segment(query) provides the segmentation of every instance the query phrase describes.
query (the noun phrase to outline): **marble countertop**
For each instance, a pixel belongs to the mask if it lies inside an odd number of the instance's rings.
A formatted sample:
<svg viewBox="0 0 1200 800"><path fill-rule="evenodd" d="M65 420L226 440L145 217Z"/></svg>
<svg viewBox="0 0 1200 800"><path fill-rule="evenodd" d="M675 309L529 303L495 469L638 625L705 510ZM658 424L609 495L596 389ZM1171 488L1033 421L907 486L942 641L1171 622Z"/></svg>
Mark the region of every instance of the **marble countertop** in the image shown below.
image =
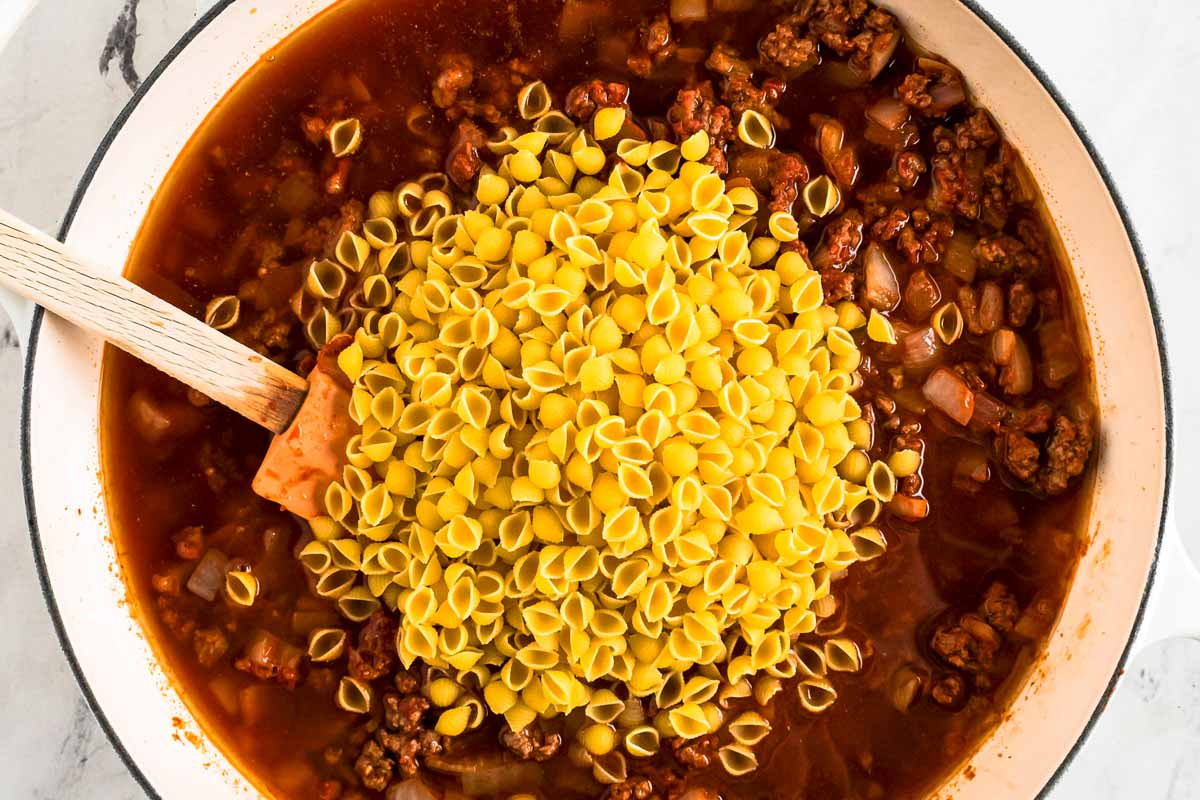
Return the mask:
<svg viewBox="0 0 1200 800"><path fill-rule="evenodd" d="M1176 487L1195 485L1200 473L1200 370L1195 369L1196 349L1181 336L1200 293L1200 230L1194 223L1200 179L1200 113L1178 95L1200 69L1200 5L1193 0L1143 0L1135 4L1086 0L980 0L1039 61L1087 127L1127 201L1146 252L1171 341L1176 420ZM51 232L58 229L75 186L102 135L140 80L212 0L40 0L26 16L31 0L0 0L0 205ZM143 797L95 722L76 685L56 639L36 579L21 498L18 453L21 359L14 333L0 315L0 375L11 376L0 387L0 519L0 552L6 553L5 578L0 584L0 773L0 797L43 799L104 798L127 800ZM1200 641L1176 640L1152 648L1136 658L1090 739L1049 797L1053 800L1114 800L1131 797L1178 800L1200 797ZM1176 514L1191 552L1200 555L1200 493L1176 491Z"/></svg>

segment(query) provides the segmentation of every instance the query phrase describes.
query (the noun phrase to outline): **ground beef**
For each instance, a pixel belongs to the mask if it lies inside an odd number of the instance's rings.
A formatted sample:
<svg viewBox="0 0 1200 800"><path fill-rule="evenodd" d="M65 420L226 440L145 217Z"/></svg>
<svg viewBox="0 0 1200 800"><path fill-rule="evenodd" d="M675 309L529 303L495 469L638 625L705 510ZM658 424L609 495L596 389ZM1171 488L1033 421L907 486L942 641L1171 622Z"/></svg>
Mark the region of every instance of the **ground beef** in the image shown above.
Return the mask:
<svg viewBox="0 0 1200 800"><path fill-rule="evenodd" d="M975 255L982 273L989 276L1028 275L1039 267L1039 257L1023 240L1004 234L980 239L974 250Z"/></svg>
<svg viewBox="0 0 1200 800"><path fill-rule="evenodd" d="M966 93L962 78L958 71L947 65L928 59L921 59L918 64L918 71L907 75L897 89L898 98L906 105L925 116L933 118L942 117L948 112L966 100Z"/></svg>
<svg viewBox="0 0 1200 800"><path fill-rule="evenodd" d="M160 595L167 595L173 597L178 597L188 573L177 567L158 573L152 574L151 583L153 590Z"/></svg>
<svg viewBox="0 0 1200 800"><path fill-rule="evenodd" d="M889 176L897 186L906 191L910 191L914 189L922 176L928 172L928 165L922 155L915 151L904 151L897 154L893 167L889 172Z"/></svg>
<svg viewBox="0 0 1200 800"><path fill-rule="evenodd" d="M912 420L900 423L898 433L892 438L891 451L906 449L914 450L918 452L924 452L925 444L921 437L922 425L919 421Z"/></svg>
<svg viewBox="0 0 1200 800"><path fill-rule="evenodd" d="M421 745L419 740L414 737L382 730L377 732L375 741L370 743L379 746L394 757L393 763L403 777L412 777L416 775L420 768Z"/></svg>
<svg viewBox="0 0 1200 800"><path fill-rule="evenodd" d="M768 173L768 178L771 188L771 197L770 210L777 211L791 212L804 184L808 182L810 174L807 164L797 155L773 151Z"/></svg>
<svg viewBox="0 0 1200 800"><path fill-rule="evenodd" d="M431 706L429 700L418 694L403 696L389 692L383 697L385 725L392 730L399 731L412 734L421 729L422 718Z"/></svg>
<svg viewBox="0 0 1200 800"><path fill-rule="evenodd" d="M1035 306L1035 296L1030 286L1027 282L1019 280L1009 285L1007 293L1007 321L1010 326L1016 328L1023 327L1029 319Z"/></svg>
<svg viewBox="0 0 1200 800"><path fill-rule="evenodd" d="M362 681L373 681L390 672L396 659L395 638L398 626L395 620L389 612L381 609L373 613L359 633L357 647L350 648L348 668L350 675Z"/></svg>
<svg viewBox="0 0 1200 800"><path fill-rule="evenodd" d="M191 636L196 626L193 616L194 609L188 610L189 602L182 598L178 598L168 594L160 594L155 600L160 620L175 639L182 642ZM158 586L157 575L155 590L161 591Z"/></svg>
<svg viewBox="0 0 1200 800"><path fill-rule="evenodd" d="M826 304L833 304L845 300L853 300L855 296L855 278L853 274L832 268L824 268L819 271Z"/></svg>
<svg viewBox="0 0 1200 800"><path fill-rule="evenodd" d="M863 232L864 220L860 211L851 209L830 222L823 231L821 239L813 257L813 263L818 269L833 268L841 270L854 261L864 240Z"/></svg>
<svg viewBox="0 0 1200 800"><path fill-rule="evenodd" d="M967 697L967 687L965 679L957 673L949 673L935 680L931 689L931 696L935 703L944 708L951 710L956 710L962 707Z"/></svg>
<svg viewBox="0 0 1200 800"><path fill-rule="evenodd" d="M821 61L816 37L804 31L804 18L799 15L790 15L780 20L774 29L763 38L759 45L759 56L765 64L779 67L797 74L815 66Z"/></svg>
<svg viewBox="0 0 1200 800"><path fill-rule="evenodd" d="M736 49L724 43L717 43L706 61L706 67L714 73L721 76L720 96L737 116L747 110L755 110L767 117L777 127L787 127L787 120L780 116L775 108L785 89L784 82L776 78L766 78L760 86L753 81L754 64L740 57Z"/></svg>
<svg viewBox="0 0 1200 800"><path fill-rule="evenodd" d="M582 122L589 121L597 110L608 107L628 107L629 86L623 83L594 80L589 82L578 84L569 91L565 105L566 113Z"/></svg>
<svg viewBox="0 0 1200 800"><path fill-rule="evenodd" d="M392 759L388 757L383 747L376 741L370 740L364 746L355 762L354 769L364 787L373 791L382 792L390 783L394 773L395 765Z"/></svg>
<svg viewBox="0 0 1200 800"><path fill-rule="evenodd" d="M422 730L417 735L417 740L420 744L420 755L425 756L439 754L443 752L445 748L445 739L442 735L430 730Z"/></svg>
<svg viewBox="0 0 1200 800"><path fill-rule="evenodd" d="M350 738L351 744L362 745L354 768L366 787L378 790L366 780L374 780L380 775L394 773L403 778L411 778L418 774L423 758L443 753L445 746L444 737L424 726L424 714L430 707L429 700L418 694L398 695L390 692L383 697L384 712L382 728L374 719L353 732ZM417 683L404 681L404 689L418 689ZM340 754L331 754L331 764L340 760Z"/></svg>
<svg viewBox="0 0 1200 800"><path fill-rule="evenodd" d="M800 4L800 16L808 16L809 28L822 44L830 48L842 56L850 55L855 49L854 38L863 28L866 18L872 7L866 0L816 0L815 3Z"/></svg>
<svg viewBox="0 0 1200 800"><path fill-rule="evenodd" d="M809 0L798 5L794 13L782 19L760 46L760 55L765 62L787 68L794 64L804 68L809 47L804 42L811 42L815 50L818 43L842 57L850 57L850 66L868 79L873 79L887 66L901 39L898 23L895 17L863 0Z"/></svg>
<svg viewBox="0 0 1200 800"><path fill-rule="evenodd" d="M443 736L431 730L423 729L411 734L394 733L385 729L378 731L375 735L376 740L383 748L394 756L397 770L403 776L409 778L416 776L421 769L422 759L444 753L445 741Z"/></svg>
<svg viewBox="0 0 1200 800"><path fill-rule="evenodd" d="M323 143L328 131L329 123L323 116L315 114L301 113L301 129L305 138L310 144L319 145Z"/></svg>
<svg viewBox="0 0 1200 800"><path fill-rule="evenodd" d="M421 684L420 678L412 672L401 669L395 673L393 681L397 691L402 694L412 694L418 691Z"/></svg>
<svg viewBox="0 0 1200 800"><path fill-rule="evenodd" d="M942 126L936 128L933 135L936 155L931 160L932 187L926 203L930 210L938 212L955 212L971 220L979 219L984 192L984 172L988 150L1000 140L985 111L978 111L952 129Z"/></svg>
<svg viewBox="0 0 1200 800"><path fill-rule="evenodd" d="M1029 434L1039 434L1047 432L1053 415L1053 409L1047 401L1039 401L1033 406L1026 408L1009 408L1007 423L1008 427Z"/></svg>
<svg viewBox="0 0 1200 800"><path fill-rule="evenodd" d="M199 560L204 551L203 529L198 526L189 526L181 530L172 537L176 553L179 558L189 561Z"/></svg>
<svg viewBox="0 0 1200 800"><path fill-rule="evenodd" d="M950 665L973 674L983 674L990 670L1002 643L1001 635L977 614L963 614L956 623L938 626L931 639L931 649Z"/></svg>
<svg viewBox="0 0 1200 800"><path fill-rule="evenodd" d="M1020 609L1016 599L1001 582L993 582L986 591L980 607L980 613L985 621L993 628L1002 633L1006 633L1012 630L1020 614Z"/></svg>
<svg viewBox="0 0 1200 800"><path fill-rule="evenodd" d="M676 760L682 765L690 769L702 769L707 767L715 761L719 742L718 736L713 733L693 739L671 738L666 740Z"/></svg>
<svg viewBox="0 0 1200 800"><path fill-rule="evenodd" d="M1083 472L1094 444L1094 434L1091 420L1076 421L1066 416L1058 416L1046 446L1047 462L1038 475L1038 483L1045 493L1051 495L1060 494L1068 488L1070 480Z"/></svg>
<svg viewBox="0 0 1200 800"><path fill-rule="evenodd" d="M1028 205L1035 200L1036 195L1027 181L1018 177L1019 173L1027 174L1019 155L1007 142L1001 142L999 158L985 168L983 175L985 190L981 218L987 224L997 229L1002 229L1006 226L1015 207Z"/></svg>
<svg viewBox="0 0 1200 800"><path fill-rule="evenodd" d="M904 224L908 223L910 207L905 201L904 194L900 187L890 180L889 181L870 184L856 192L856 197L862 205L865 218L868 222L873 224L889 216L894 212L899 212L903 217ZM900 228L896 228L892 238L898 233Z"/></svg>
<svg viewBox="0 0 1200 800"><path fill-rule="evenodd" d="M932 210L939 212L955 212L971 220L978 219L982 192L982 153L955 148L951 134L943 127L934 132L936 154L931 161L932 187L925 204Z"/></svg>
<svg viewBox="0 0 1200 800"><path fill-rule="evenodd" d="M1060 494L1068 489L1070 481L1084 471L1093 448L1095 435L1093 422L1087 413L1077 412L1072 416L1060 413L1055 415L1049 404L1044 401L1026 409L1012 408L1001 432L995 437L994 448L998 458L1013 477L1048 495ZM1041 447L1030 435L1039 436L1048 433ZM1053 427L1049 422L1053 416Z"/></svg>
<svg viewBox="0 0 1200 800"><path fill-rule="evenodd" d="M668 111L667 118L678 141L682 141L701 130L707 131L710 139L710 150L705 162L713 166L719 174L723 174L729 169L724 152L725 145L735 136L736 130L729 107L716 102L711 82L706 81L679 91L675 102Z"/></svg>
<svg viewBox="0 0 1200 800"><path fill-rule="evenodd" d="M982 149L991 148L1000 141L1000 137L993 124L987 112L982 109L978 109L954 127L954 142L956 147L961 150Z"/></svg>
<svg viewBox="0 0 1200 800"><path fill-rule="evenodd" d="M669 16L665 13L660 13L652 19L644 21L640 25L636 35L634 48L627 60L627 65L631 73L642 78L649 77L655 66L670 58L675 52Z"/></svg>
<svg viewBox="0 0 1200 800"><path fill-rule="evenodd" d="M528 761L545 762L558 753L564 741L560 733L547 731L537 722L519 731L514 731L506 726L502 731L500 737L501 744L509 751L522 760Z"/></svg>
<svg viewBox="0 0 1200 800"><path fill-rule="evenodd" d="M982 200L981 219L986 223L997 229L1003 229L1007 223L1011 210L1009 199L1011 194L1007 181L1005 168L1003 162L996 162L985 167L983 174L984 195Z"/></svg>
<svg viewBox="0 0 1200 800"><path fill-rule="evenodd" d="M894 241L908 224L911 218L909 212L900 206L888 211L873 222L871 227L872 237L880 241Z"/></svg>
<svg viewBox="0 0 1200 800"><path fill-rule="evenodd" d="M199 663L206 668L212 667L225 656L229 649L229 643L225 634L219 628L203 628L194 630L193 639L193 648Z"/></svg>
<svg viewBox="0 0 1200 800"><path fill-rule="evenodd" d="M449 108L457 102L460 94L471 87L475 78L474 62L471 57L463 53L446 53L439 58L438 72L433 81L432 96L435 104L441 108Z"/></svg>
<svg viewBox="0 0 1200 800"><path fill-rule="evenodd" d="M1003 465L1014 477L1023 482L1031 482L1038 471L1040 452L1036 444L1025 434L1015 431L1008 431L998 435L995 441L996 445L997 455Z"/></svg>
<svg viewBox="0 0 1200 800"><path fill-rule="evenodd" d="M478 126L469 120L460 120L451 140L445 163L445 171L460 190L468 191L483 165L480 151L486 144L486 136Z"/></svg>
<svg viewBox="0 0 1200 800"><path fill-rule="evenodd" d="M912 212L911 224L901 229L897 237L897 247L912 265L939 263L955 230L953 220L947 217L932 217L925 209L917 209Z"/></svg>
<svg viewBox="0 0 1200 800"><path fill-rule="evenodd" d="M635 776L611 786L605 796L605 800L647 800L654 794L654 787L650 779L642 776Z"/></svg>

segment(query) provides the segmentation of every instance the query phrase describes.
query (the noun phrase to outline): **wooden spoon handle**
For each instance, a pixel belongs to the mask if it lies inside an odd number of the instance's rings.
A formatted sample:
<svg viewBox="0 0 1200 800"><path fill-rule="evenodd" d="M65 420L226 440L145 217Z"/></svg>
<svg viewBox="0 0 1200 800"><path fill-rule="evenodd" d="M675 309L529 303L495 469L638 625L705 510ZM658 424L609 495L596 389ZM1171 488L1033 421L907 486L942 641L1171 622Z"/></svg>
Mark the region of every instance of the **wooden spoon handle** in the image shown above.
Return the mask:
<svg viewBox="0 0 1200 800"><path fill-rule="evenodd" d="M71 255L60 242L0 210L0 283L61 317L93 333L277 434L285 430L295 415L307 392L307 381L121 277L105 274Z"/></svg>

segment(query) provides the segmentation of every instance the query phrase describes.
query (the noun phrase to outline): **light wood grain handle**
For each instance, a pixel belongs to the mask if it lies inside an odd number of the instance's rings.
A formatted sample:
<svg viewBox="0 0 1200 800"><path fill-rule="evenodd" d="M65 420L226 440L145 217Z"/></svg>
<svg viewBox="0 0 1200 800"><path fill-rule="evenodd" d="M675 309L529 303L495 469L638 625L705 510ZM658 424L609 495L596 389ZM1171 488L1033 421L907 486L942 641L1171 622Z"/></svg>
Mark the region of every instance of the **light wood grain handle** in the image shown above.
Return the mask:
<svg viewBox="0 0 1200 800"><path fill-rule="evenodd" d="M293 419L306 393L307 381L121 277L105 274L68 253L60 242L0 210L0 283L65 319L108 340L116 346L274 432L281 433Z"/></svg>

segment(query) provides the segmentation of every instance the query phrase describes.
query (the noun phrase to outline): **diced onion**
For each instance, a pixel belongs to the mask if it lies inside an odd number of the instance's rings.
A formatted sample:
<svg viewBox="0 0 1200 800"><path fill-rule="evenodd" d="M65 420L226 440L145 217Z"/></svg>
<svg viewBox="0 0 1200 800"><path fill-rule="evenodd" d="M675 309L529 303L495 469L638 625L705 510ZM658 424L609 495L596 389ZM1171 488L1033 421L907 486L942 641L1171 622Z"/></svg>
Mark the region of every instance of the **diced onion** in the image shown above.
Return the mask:
<svg viewBox="0 0 1200 800"><path fill-rule="evenodd" d="M1063 385L1079 370L1080 362L1074 340L1064 320L1052 320L1043 324L1038 332L1042 358L1040 369L1042 379L1050 388L1057 388Z"/></svg>
<svg viewBox="0 0 1200 800"><path fill-rule="evenodd" d="M979 325L986 333L995 332L1004 322L1004 299L1003 292L997 283L988 280L980 286L978 315Z"/></svg>
<svg viewBox="0 0 1200 800"><path fill-rule="evenodd" d="M943 367L935 370L924 383L922 393L932 404L960 425L967 425L973 416L975 405L975 396L964 380L949 369Z"/></svg>
<svg viewBox="0 0 1200 800"><path fill-rule="evenodd" d="M186 584L187 589L196 595L210 602L214 600L224 585L228 559L222 552L214 548L210 548L197 564Z"/></svg>
<svg viewBox="0 0 1200 800"><path fill-rule="evenodd" d="M931 327L924 327L905 336L901 341L901 361L906 370L919 375L925 374L944 361L945 349Z"/></svg>
<svg viewBox="0 0 1200 800"><path fill-rule="evenodd" d="M864 254L866 298L871 307L886 311L894 310L900 301L901 295L900 285L894 269L884 250L877 244L873 242L868 245Z"/></svg>
<svg viewBox="0 0 1200 800"><path fill-rule="evenodd" d="M868 79L873 80L891 63L901 39L901 35L897 30L878 35L872 47L868 65Z"/></svg>
<svg viewBox="0 0 1200 800"><path fill-rule="evenodd" d="M966 283L970 283L974 281L978 265L974 250L977 241L976 237L964 232L956 232L947 245L941 264L946 270Z"/></svg>
<svg viewBox="0 0 1200 800"><path fill-rule="evenodd" d="M923 268L913 272L909 277L904 294L904 307L914 319L925 320L941 300L942 295L940 287L931 274Z"/></svg>
<svg viewBox="0 0 1200 800"><path fill-rule="evenodd" d="M898 98L887 97L867 107L865 114L868 118L889 131L894 131L900 128L909 118L909 109Z"/></svg>
<svg viewBox="0 0 1200 800"><path fill-rule="evenodd" d="M971 425L991 429L996 428L1004 419L1008 412L1007 406L997 399L986 393L976 393L975 398L975 408L971 421Z"/></svg>
<svg viewBox="0 0 1200 800"><path fill-rule="evenodd" d="M993 362L1002 367L999 378L999 382L1006 394L1013 395L1027 394L1033 387L1034 368L1028 348L1018 334L1008 329L1000 329L993 334L991 342L991 355Z"/></svg>
<svg viewBox="0 0 1200 800"><path fill-rule="evenodd" d="M893 707L902 712L907 712L916 700L920 697L926 676L910 665L904 665L893 674L889 683L889 694Z"/></svg>
<svg viewBox="0 0 1200 800"><path fill-rule="evenodd" d="M958 489L968 484L981 485L990 479L990 467L986 451L976 446L962 454L955 466L954 475L954 484Z"/></svg>

